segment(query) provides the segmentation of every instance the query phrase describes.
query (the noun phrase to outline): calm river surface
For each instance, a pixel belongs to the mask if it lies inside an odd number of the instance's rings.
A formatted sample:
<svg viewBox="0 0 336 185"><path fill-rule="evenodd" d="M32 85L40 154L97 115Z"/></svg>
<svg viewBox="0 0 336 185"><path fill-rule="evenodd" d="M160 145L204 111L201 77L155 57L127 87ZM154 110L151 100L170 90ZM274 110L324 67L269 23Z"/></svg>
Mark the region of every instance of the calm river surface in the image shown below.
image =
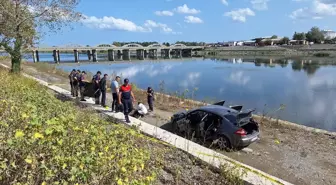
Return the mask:
<svg viewBox="0 0 336 185"><path fill-rule="evenodd" d="M138 61L119 63L103 63L95 64L91 63L71 64L61 64L59 68L69 71L74 68L87 71L94 73L99 70L110 75L114 73L128 78L139 87L144 89L151 85L157 92L163 89L167 93L183 93L188 89L189 91L186 96L199 100L206 100L210 101L219 100L226 100L227 105L239 104L244 105L244 108L256 108L258 114L266 113L270 116L309 126L320 128L332 131L336 131L336 66L328 65L302 65L301 61L289 60L282 64L269 64L269 60L257 61L257 63L250 60L236 58L219 60L213 59L198 59L150 61ZM258 62L268 62L268 64L260 63ZM285 108L281 110L277 110L281 107Z"/></svg>

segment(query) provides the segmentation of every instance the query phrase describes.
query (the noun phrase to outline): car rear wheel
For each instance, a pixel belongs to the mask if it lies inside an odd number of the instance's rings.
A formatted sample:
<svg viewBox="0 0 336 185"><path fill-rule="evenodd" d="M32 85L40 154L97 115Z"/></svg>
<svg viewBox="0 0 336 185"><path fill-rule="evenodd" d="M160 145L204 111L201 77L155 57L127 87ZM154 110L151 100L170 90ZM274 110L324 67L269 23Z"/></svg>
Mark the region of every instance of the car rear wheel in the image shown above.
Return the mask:
<svg viewBox="0 0 336 185"><path fill-rule="evenodd" d="M226 136L221 136L223 135L219 136L218 141L217 139L217 144L220 150L224 150L229 152L230 150L231 152L232 148L231 144L229 140Z"/></svg>

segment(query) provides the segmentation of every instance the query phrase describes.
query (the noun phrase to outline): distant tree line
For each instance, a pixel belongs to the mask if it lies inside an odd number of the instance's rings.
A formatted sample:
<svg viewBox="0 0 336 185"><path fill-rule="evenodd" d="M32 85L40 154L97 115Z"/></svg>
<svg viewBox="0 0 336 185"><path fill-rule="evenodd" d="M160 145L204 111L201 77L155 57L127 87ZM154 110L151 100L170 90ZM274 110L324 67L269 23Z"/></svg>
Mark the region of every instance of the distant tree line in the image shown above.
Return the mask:
<svg viewBox="0 0 336 185"><path fill-rule="evenodd" d="M336 38L325 38L325 37L322 31L317 27L312 27L308 32L304 32L298 33L300 32L295 32L293 36L293 40L306 40L310 42L319 43L320 43L327 42L325 43L331 42L335 42L336 40Z"/></svg>

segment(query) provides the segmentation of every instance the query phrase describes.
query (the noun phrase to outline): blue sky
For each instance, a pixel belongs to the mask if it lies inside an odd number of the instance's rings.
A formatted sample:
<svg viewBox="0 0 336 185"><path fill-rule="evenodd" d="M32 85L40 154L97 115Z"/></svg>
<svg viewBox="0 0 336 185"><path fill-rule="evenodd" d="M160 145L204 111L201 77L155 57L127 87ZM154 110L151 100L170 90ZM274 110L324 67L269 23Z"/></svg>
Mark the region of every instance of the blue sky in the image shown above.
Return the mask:
<svg viewBox="0 0 336 185"><path fill-rule="evenodd" d="M86 18L86 19L72 25L73 29L66 28L61 32L46 36L41 40L40 45L66 45L70 44L91 45L96 45L104 43L111 43L114 41L155 41L159 42L196 41L214 42L232 40L245 40L261 36L267 36L275 34L281 36L292 36L295 31L306 31L313 26L317 26L323 29L336 29L336 0L94 0L82 0L77 8Z"/></svg>

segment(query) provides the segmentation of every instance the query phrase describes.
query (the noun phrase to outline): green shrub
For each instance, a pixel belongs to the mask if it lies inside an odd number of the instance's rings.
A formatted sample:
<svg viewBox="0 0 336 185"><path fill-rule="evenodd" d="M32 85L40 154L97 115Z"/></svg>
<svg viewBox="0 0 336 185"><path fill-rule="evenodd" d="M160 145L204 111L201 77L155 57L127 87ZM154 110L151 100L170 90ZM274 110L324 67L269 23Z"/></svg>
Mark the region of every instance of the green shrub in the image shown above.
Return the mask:
<svg viewBox="0 0 336 185"><path fill-rule="evenodd" d="M151 154L155 152L148 149L150 140L136 130L119 125L115 125L101 119L87 110L79 110L70 102L65 103L55 98L53 94L48 92L46 88L33 81L22 76L9 75L7 71L0 69L0 95L0 180L0 184L120 184L150 184L156 179L156 161Z"/></svg>

